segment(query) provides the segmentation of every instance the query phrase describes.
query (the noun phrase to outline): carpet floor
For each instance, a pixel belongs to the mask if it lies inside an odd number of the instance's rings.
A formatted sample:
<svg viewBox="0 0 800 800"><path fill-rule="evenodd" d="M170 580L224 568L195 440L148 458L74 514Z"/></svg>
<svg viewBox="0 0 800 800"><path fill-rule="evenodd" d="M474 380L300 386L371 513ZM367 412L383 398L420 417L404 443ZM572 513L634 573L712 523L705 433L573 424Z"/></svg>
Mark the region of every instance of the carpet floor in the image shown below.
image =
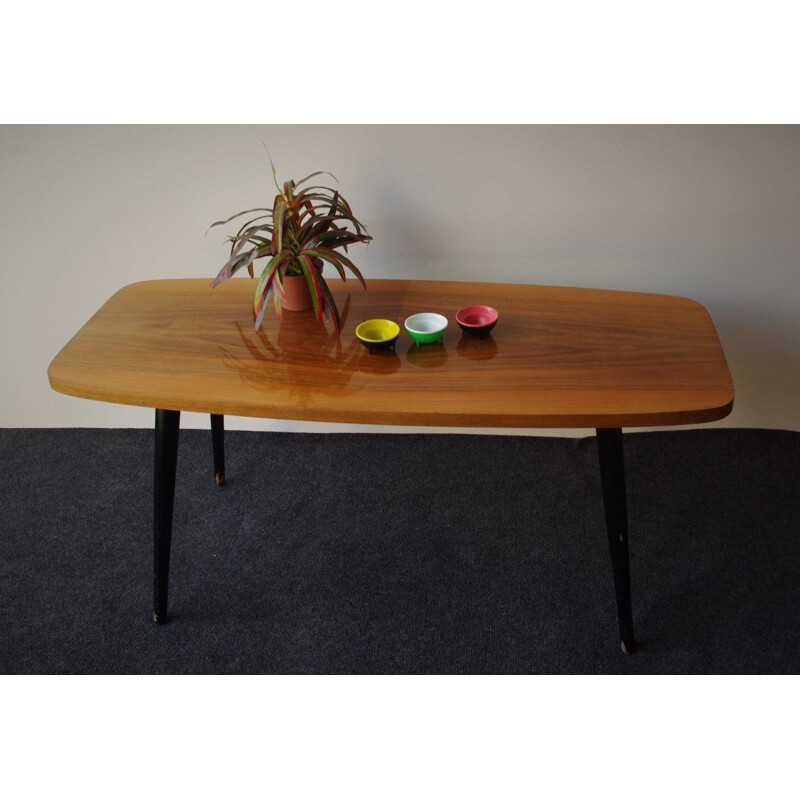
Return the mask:
<svg viewBox="0 0 800 800"><path fill-rule="evenodd" d="M639 649L627 657L620 649L594 437L582 439L434 434L313 434L226 432L226 486L214 485L209 432L181 431L175 508L168 625L152 624L152 430L1 429L0 452L5 473L0 495L0 671L4 674L297 674L390 674L797 673L800 657L800 433L716 428L625 434L634 625Z"/></svg>

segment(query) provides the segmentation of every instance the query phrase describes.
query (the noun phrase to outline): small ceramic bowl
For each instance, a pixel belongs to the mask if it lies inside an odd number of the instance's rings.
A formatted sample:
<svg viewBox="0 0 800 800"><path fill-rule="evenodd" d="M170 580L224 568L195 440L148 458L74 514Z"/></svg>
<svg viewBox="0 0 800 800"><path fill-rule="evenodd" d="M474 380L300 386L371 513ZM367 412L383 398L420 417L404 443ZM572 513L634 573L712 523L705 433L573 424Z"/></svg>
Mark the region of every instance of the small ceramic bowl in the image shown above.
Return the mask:
<svg viewBox="0 0 800 800"><path fill-rule="evenodd" d="M461 329L466 333L479 336L486 336L493 329L497 322L499 317L498 313L494 308L483 305L471 305L461 308L456 314L456 320Z"/></svg>
<svg viewBox="0 0 800 800"><path fill-rule="evenodd" d="M385 319L371 319L363 322L358 325L355 331L357 338L370 352L393 349L400 332L399 324Z"/></svg>
<svg viewBox="0 0 800 800"><path fill-rule="evenodd" d="M447 318L437 313L427 312L423 313L419 313L409 317L405 321L405 329L417 345L437 342L442 340L448 324Z"/></svg>

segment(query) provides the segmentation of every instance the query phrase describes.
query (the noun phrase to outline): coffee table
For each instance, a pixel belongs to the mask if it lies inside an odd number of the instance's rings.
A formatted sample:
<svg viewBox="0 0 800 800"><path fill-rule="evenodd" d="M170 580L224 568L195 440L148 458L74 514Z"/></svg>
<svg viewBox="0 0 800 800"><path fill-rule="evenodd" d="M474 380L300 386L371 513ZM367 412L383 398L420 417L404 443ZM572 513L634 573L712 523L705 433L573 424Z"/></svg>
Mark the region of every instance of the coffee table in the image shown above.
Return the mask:
<svg viewBox="0 0 800 800"><path fill-rule="evenodd" d="M208 279L157 280L130 284L110 298L53 360L47 373L53 389L76 397L155 408L154 521L154 621L167 621L169 566L180 411L210 413L216 481L224 483L224 415L351 423L472 428L595 428L622 649L629 653L634 647L630 584L622 428L704 423L725 417L733 407L733 383L713 324L705 308L693 300L658 294L529 285L407 280L369 280L366 293L355 281L329 280L343 320L341 335L315 321L311 312L286 312L282 322L270 311L260 331L253 331L252 303L253 279L234 279L212 290ZM417 346L403 331L394 350L370 353L353 335L357 323L374 317L398 321L422 310L442 313L451 321L442 343ZM454 321L458 308L476 303L495 306L501 318L488 338L464 335Z"/></svg>

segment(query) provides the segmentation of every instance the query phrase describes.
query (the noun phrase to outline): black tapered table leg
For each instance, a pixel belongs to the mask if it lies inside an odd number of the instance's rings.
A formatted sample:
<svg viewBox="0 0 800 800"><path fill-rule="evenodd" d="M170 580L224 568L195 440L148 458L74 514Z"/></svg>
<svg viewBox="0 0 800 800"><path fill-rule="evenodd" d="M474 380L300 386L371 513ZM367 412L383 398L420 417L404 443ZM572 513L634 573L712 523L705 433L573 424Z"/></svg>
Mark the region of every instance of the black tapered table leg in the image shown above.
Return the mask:
<svg viewBox="0 0 800 800"><path fill-rule="evenodd" d="M224 435L224 415L211 414L211 423L212 441L215 481L217 485L224 485L225 481Z"/></svg>
<svg viewBox="0 0 800 800"><path fill-rule="evenodd" d="M157 623L167 622L169 572L175 485L179 433L180 411L156 409L155 414L154 510L154 599L153 620Z"/></svg>
<svg viewBox="0 0 800 800"><path fill-rule="evenodd" d="M630 581L627 511L624 470L622 431L618 428L596 430L606 520L612 565L617 606L622 650L627 653L633 652L634 644Z"/></svg>

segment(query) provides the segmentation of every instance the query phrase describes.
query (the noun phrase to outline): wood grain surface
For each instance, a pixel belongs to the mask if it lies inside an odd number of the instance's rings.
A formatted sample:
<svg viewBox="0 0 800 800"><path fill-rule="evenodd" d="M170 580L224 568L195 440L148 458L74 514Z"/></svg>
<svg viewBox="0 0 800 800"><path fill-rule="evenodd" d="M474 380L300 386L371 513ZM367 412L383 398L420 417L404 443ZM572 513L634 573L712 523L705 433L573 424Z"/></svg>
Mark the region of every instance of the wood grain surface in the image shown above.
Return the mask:
<svg viewBox="0 0 800 800"><path fill-rule="evenodd" d="M220 414L331 422L480 427L608 427L653 426L707 422L725 417L733 407L733 383L713 324L704 307L692 300L663 295L529 285L368 279L366 293L356 281L329 280L343 318L341 335L315 321L311 312L286 312L282 323L270 309L259 332L253 330L252 300L254 280L236 278L212 290L208 279L161 280L131 284L114 295L55 357L47 373L56 391L84 398L149 407ZM353 335L357 323L374 317L397 321L402 331L395 352L369 353ZM402 328L405 317L425 310L444 314L450 321L443 343L417 347ZM468 304L488 304L499 310L499 322L489 338L477 339L462 334L455 321L456 310Z"/></svg>

